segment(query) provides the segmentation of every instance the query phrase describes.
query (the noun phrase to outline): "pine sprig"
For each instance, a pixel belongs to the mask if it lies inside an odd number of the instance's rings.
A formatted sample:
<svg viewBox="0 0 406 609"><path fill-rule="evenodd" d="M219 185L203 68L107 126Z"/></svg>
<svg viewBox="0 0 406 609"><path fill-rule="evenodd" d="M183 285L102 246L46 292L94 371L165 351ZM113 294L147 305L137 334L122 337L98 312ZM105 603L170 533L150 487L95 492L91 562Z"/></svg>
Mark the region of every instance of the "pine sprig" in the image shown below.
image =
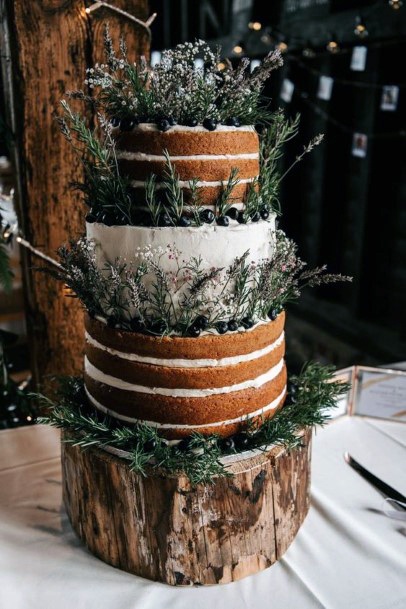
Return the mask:
<svg viewBox="0 0 406 609"><path fill-rule="evenodd" d="M39 395L46 409L46 414L38 419L39 423L51 425L66 431L65 441L86 449L90 447L115 447L127 452L131 469L145 476L157 470L163 470L169 474L184 473L193 484L210 483L216 477L231 475L221 458L229 453L236 454L243 451L226 449L220 437L216 435L204 436L196 433L190 437L187 450L183 450L177 445L170 445L158 434L156 429L144 423L128 426L100 413L90 406L84 393L82 380L73 376L63 379L59 392L52 400ZM288 403L272 418L252 425L248 420L245 428L250 443L244 450L260 449L265 451L275 444L292 448L300 445L302 429L325 424L329 417L328 410L336 406L338 398L349 390L349 385L335 379L333 367L309 362L298 376L292 377L291 382L296 385L295 401Z"/></svg>
<svg viewBox="0 0 406 609"><path fill-rule="evenodd" d="M231 170L227 183L223 187L219 198L216 203L216 208L219 216L224 216L231 207L232 203L231 195L235 187L239 183L238 176L238 168L234 167Z"/></svg>
<svg viewBox="0 0 406 609"><path fill-rule="evenodd" d="M163 153L165 158L165 167L163 175L163 182L164 184L167 202L167 210L175 225L178 223L182 215L184 207L184 200L183 191L180 186L179 181L179 177L171 161L168 151L164 149Z"/></svg>

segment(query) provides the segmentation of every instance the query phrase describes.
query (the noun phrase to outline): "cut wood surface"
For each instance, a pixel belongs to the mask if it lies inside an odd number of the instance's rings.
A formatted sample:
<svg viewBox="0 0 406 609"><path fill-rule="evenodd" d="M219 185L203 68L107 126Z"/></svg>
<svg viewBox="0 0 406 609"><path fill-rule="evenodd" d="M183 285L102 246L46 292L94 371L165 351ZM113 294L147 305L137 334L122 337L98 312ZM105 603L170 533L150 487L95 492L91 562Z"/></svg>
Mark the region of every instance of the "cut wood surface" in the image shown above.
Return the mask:
<svg viewBox="0 0 406 609"><path fill-rule="evenodd" d="M3 59L3 72L8 93L8 120L15 134L14 160L17 171L20 226L28 240L54 258L59 246L84 233L85 207L78 194L70 189L69 183L83 179L82 168L70 145L63 140L53 116L65 91L84 87L85 69L103 57L103 25L108 21L113 36L118 40L119 32L126 34L130 58L149 53L149 40L145 29L126 18L105 8L87 15L84 0L45 0L30 2L23 0L0 0L2 48L8 50ZM44 274L33 271L33 267L41 265L38 260L24 252L24 263L27 310L27 322L30 338L32 369L37 381L49 374L75 374L81 371L84 339L83 318L79 301L64 296L62 286ZM114 5L145 21L148 15L148 0L115 0Z"/></svg>
<svg viewBox="0 0 406 609"><path fill-rule="evenodd" d="M193 488L186 477L152 472L146 477L130 471L127 462L103 451L95 449L85 451L66 443L62 444L63 489L65 505L73 528L92 553L111 565L140 576L173 585L214 584L231 582L269 567L279 559L293 540L309 509L310 493L311 431L305 431L302 446L289 452L280 447L250 458L243 457L229 466L233 478L216 478L212 485L198 485Z"/></svg>

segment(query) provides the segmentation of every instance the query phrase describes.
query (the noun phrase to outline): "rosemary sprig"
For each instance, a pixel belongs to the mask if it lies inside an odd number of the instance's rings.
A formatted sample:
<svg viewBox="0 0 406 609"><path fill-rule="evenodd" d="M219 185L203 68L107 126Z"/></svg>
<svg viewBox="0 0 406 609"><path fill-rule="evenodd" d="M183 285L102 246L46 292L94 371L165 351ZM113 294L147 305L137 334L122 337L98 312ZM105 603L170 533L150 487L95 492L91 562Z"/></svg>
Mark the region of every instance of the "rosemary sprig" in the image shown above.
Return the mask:
<svg viewBox="0 0 406 609"><path fill-rule="evenodd" d="M219 216L226 215L227 211L231 208L232 204L231 195L233 190L239 181L237 177L238 175L238 168L234 167L231 170L229 177L225 186L223 186L220 196L216 203L216 209Z"/></svg>
<svg viewBox="0 0 406 609"><path fill-rule="evenodd" d="M144 189L145 187L145 198L152 222L153 226L158 226L160 217L162 210L161 203L159 199L156 195L156 174L150 174L145 182Z"/></svg>
<svg viewBox="0 0 406 609"><path fill-rule="evenodd" d="M221 461L221 456L230 453L219 436L213 435L205 437L200 434L192 434L186 451L177 446L168 445L155 428L141 422L132 426L125 425L93 409L87 400L82 379L75 377L66 377L61 380L60 389L53 399L35 395L45 406L46 414L38 419L38 423L47 424L67 431L64 441L84 448L109 446L119 448L128 452L130 468L145 476L153 474L155 470L162 469L169 473L185 473L194 485L212 482L215 477L230 475L226 467ZM300 433L304 428L324 424L329 418L327 411L336 405L337 398L349 390L349 385L335 379L333 367L309 362L298 376L292 377L291 382L296 385L295 400L290 400L273 418L251 424L248 420L245 425L250 445L243 450L259 448L264 451L273 445L281 445L291 449L301 443ZM239 449L235 448L230 452L239 453Z"/></svg>
<svg viewBox="0 0 406 609"><path fill-rule="evenodd" d="M163 153L165 158L165 167L163 175L163 180L167 201L167 210L174 223L178 223L182 215L184 207L184 202L183 191L179 184L179 178L171 161L168 151L164 149Z"/></svg>

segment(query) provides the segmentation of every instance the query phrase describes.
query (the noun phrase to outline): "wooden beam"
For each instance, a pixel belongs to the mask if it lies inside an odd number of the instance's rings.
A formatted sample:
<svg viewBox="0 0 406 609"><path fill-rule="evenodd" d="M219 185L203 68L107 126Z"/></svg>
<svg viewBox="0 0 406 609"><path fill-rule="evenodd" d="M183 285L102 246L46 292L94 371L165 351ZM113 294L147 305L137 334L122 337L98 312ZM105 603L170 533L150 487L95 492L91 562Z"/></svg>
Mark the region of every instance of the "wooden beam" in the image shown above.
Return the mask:
<svg viewBox="0 0 406 609"><path fill-rule="evenodd" d="M2 63L6 79L8 115L14 134L13 159L17 174L18 210L20 226L29 241L51 256L55 256L57 247L84 232L85 208L78 195L68 187L71 182L81 180L83 176L82 168L71 148L62 138L53 116L65 91L82 87L86 68L102 58L102 24L108 19L113 36L117 36L119 31L129 34L128 41L130 57L149 52L148 36L145 30L131 21L104 8L87 15L84 0L46 0L28 3L24 0L0 0L2 48L6 49ZM30 341L33 374L37 381L50 374L78 374L82 367L83 329L82 310L77 300L65 297L61 286L44 274L34 272L33 267L41 265L26 252L23 258L27 309L27 323ZM115 5L144 20L148 17L147 0L115 0Z"/></svg>

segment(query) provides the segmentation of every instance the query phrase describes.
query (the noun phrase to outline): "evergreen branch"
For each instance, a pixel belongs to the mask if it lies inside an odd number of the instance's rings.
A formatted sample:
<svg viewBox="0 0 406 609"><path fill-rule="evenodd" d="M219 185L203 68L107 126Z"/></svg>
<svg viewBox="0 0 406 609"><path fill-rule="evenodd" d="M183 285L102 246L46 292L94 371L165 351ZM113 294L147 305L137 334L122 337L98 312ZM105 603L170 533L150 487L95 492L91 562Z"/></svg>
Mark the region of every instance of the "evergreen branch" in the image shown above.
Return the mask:
<svg viewBox="0 0 406 609"><path fill-rule="evenodd" d="M232 192L235 187L239 181L237 178L239 169L234 166L231 170L229 177L225 186L223 186L220 196L216 203L216 208L218 212L218 215L222 216L226 215L227 211L231 208L232 204L230 201Z"/></svg>
<svg viewBox="0 0 406 609"><path fill-rule="evenodd" d="M169 473L185 473L193 484L210 483L215 477L231 475L221 460L221 456L231 453L219 436L194 434L189 439L186 449L178 445L168 445L164 438L159 436L156 429L144 423L128 426L98 412L88 403L81 378L69 377L62 380L61 386L50 407L50 399L39 396L46 408L46 414L37 421L68 431L64 440L82 448L111 446L127 451L131 469L145 476L160 468ZM253 424L249 420L245 423L248 445L243 449L234 448L230 451L235 454L254 449L268 450L272 446L277 444L292 449L300 444L302 429L325 424L329 417L327 410L337 405L337 398L349 391L349 385L335 379L333 367L310 363L305 366L300 374L290 379L296 389L282 409L272 418Z"/></svg>

